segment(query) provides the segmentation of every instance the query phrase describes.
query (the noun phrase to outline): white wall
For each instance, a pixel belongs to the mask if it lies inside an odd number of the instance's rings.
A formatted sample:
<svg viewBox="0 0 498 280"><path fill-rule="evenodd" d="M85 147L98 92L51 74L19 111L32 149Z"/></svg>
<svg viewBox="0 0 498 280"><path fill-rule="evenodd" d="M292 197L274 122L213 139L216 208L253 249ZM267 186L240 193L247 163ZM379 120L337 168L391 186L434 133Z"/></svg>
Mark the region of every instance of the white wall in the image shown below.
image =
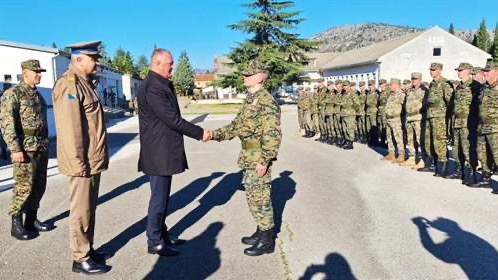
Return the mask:
<svg viewBox="0 0 498 280"><path fill-rule="evenodd" d="M380 77L389 80L390 78L409 79L412 72L418 72L422 73L424 81L431 81L429 70L431 62L443 63L443 76L448 79L458 79L455 69L461 62L468 62L475 66L483 67L490 56L486 53L462 40L461 40L438 27L435 27L425 32L411 41L387 54L380 58ZM433 56L433 48L441 48L441 56Z"/></svg>
<svg viewBox="0 0 498 280"><path fill-rule="evenodd" d="M126 100L130 100L135 97L136 97L138 93L138 89L141 83L141 80L135 78L128 74L124 74L123 76L122 74L122 80L123 94Z"/></svg>
<svg viewBox="0 0 498 280"><path fill-rule="evenodd" d="M377 78L378 65L373 63L373 64L349 67L345 68L337 69L329 69L323 71L323 75L326 81L332 80L334 81L339 79L342 80L346 80L358 82L363 81L367 82L368 80L372 79L377 81L378 77Z"/></svg>

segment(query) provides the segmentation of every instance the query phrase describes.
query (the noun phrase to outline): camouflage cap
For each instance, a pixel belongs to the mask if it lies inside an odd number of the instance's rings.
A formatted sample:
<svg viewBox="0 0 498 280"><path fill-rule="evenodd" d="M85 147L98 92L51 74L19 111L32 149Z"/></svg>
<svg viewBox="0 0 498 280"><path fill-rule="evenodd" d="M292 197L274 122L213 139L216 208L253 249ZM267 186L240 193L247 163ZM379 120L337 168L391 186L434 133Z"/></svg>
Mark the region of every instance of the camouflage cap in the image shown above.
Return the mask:
<svg viewBox="0 0 498 280"><path fill-rule="evenodd" d="M255 59L251 61L250 61L247 67L242 73L245 76L251 76L260 73L267 73L267 70L265 70L262 64L259 60Z"/></svg>
<svg viewBox="0 0 498 280"><path fill-rule="evenodd" d="M401 84L401 80L396 78L391 78L390 83L390 84L394 84L392 83L400 85Z"/></svg>
<svg viewBox="0 0 498 280"><path fill-rule="evenodd" d="M361 81L360 83L359 81L359 86L362 87L366 85L365 81Z"/></svg>
<svg viewBox="0 0 498 280"><path fill-rule="evenodd" d="M351 82L350 83L351 86L356 86L356 82L353 81Z"/></svg>
<svg viewBox="0 0 498 280"><path fill-rule="evenodd" d="M369 80L368 83L369 86L375 86L375 81L373 80Z"/></svg>
<svg viewBox="0 0 498 280"><path fill-rule="evenodd" d="M435 70L437 69L442 70L443 68L443 64L439 63L431 63L430 68L430 70Z"/></svg>
<svg viewBox="0 0 498 280"><path fill-rule="evenodd" d="M32 60L27 60L21 63L21 66L22 70L28 69L29 70L37 72L46 72L46 69L41 68L40 64L38 60L30 59Z"/></svg>
<svg viewBox="0 0 498 280"><path fill-rule="evenodd" d="M411 73L411 79L416 79L421 80L422 78L422 74L419 72L415 72Z"/></svg>
<svg viewBox="0 0 498 280"><path fill-rule="evenodd" d="M385 79L381 79L379 82L380 85L388 83L387 82L387 80Z"/></svg>
<svg viewBox="0 0 498 280"><path fill-rule="evenodd" d="M403 85L406 85L411 84L411 80L405 79L403 81Z"/></svg>
<svg viewBox="0 0 498 280"><path fill-rule="evenodd" d="M326 80L322 77L321 77L317 79L317 82L323 82Z"/></svg>
<svg viewBox="0 0 498 280"><path fill-rule="evenodd" d="M336 85L343 84L343 81L339 79L335 81L335 83Z"/></svg>
<svg viewBox="0 0 498 280"><path fill-rule="evenodd" d="M486 67L483 69L481 70L486 72L489 71L494 70L498 70L498 61L495 61L491 60L486 63Z"/></svg>
<svg viewBox="0 0 498 280"><path fill-rule="evenodd" d="M99 46L101 45L101 41L92 41L88 42L84 42L76 43L66 46L71 49L70 54L75 55L81 54L91 56L102 57L99 51Z"/></svg>
<svg viewBox="0 0 498 280"><path fill-rule="evenodd" d="M328 83L326 84L330 85L334 85L336 83L332 80L330 80L326 82Z"/></svg>
<svg viewBox="0 0 498 280"><path fill-rule="evenodd" d="M478 73L482 72L482 68L480 67L472 67L471 72L472 75L476 75Z"/></svg>
<svg viewBox="0 0 498 280"><path fill-rule="evenodd" d="M342 81L342 83L344 86L348 86L352 84L351 83L349 80L346 80Z"/></svg>
<svg viewBox="0 0 498 280"><path fill-rule="evenodd" d="M454 69L458 71L459 71L467 69L472 69L472 65L468 63L460 63L458 67Z"/></svg>

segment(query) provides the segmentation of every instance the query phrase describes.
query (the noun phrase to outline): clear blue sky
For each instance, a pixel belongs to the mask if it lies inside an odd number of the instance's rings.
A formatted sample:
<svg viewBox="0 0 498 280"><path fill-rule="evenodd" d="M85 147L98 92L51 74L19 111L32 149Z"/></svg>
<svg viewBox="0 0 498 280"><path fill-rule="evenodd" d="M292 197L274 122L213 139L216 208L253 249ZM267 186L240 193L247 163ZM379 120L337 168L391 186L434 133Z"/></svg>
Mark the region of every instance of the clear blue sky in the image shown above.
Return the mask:
<svg viewBox="0 0 498 280"><path fill-rule="evenodd" d="M197 68L212 68L214 56L227 53L237 42L244 39L245 35L237 31L228 30L227 26L244 18L247 10L240 6L246 0L144 0L140 1L124 0L47 1L37 0L0 0L0 39L49 46L54 42L61 48L69 43L90 40L103 40L109 53L113 55L118 46L128 50L136 57L143 54L149 57L155 42L158 47L169 48L176 57L182 50L186 50L193 66ZM334 26L357 23L378 22L427 28L434 25L438 25L446 29L452 21L457 29L476 29L482 17L486 19L488 27L494 27L498 19L498 0L476 0L472 1L454 0L420 0L416 1L400 0L346 0L342 1L326 0L295 0L295 9L302 12L301 17L306 19L294 32L308 37Z"/></svg>

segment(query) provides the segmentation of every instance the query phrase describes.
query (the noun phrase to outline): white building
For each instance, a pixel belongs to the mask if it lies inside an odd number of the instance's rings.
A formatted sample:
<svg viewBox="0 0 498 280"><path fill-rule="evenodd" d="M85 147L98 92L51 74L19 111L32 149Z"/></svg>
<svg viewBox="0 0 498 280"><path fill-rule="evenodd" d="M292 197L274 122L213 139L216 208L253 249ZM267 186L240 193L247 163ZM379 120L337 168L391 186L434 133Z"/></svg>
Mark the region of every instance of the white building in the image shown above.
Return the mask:
<svg viewBox="0 0 498 280"><path fill-rule="evenodd" d="M140 78L127 74L123 74L122 77L123 94L126 101L127 100L128 101L136 97L138 93L138 89L142 81Z"/></svg>
<svg viewBox="0 0 498 280"><path fill-rule="evenodd" d="M430 81L429 67L432 62L443 63L443 76L448 79L458 79L455 69L461 61L477 66L483 67L490 55L436 26L425 31L410 34L399 38L378 43L365 47L340 54L323 65L321 69L323 77L327 80L347 79L354 82L373 80L396 78L403 79L409 79L412 72L422 72L424 81Z"/></svg>

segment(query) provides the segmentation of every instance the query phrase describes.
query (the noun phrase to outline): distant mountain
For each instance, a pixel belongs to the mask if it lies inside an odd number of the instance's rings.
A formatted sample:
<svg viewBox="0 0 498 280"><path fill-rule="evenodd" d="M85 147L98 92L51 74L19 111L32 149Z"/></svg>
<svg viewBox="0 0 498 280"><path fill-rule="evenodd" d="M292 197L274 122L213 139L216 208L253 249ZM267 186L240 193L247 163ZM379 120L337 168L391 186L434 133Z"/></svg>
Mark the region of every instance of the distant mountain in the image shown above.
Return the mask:
<svg viewBox="0 0 498 280"><path fill-rule="evenodd" d="M321 42L319 46L319 52L342 52L367 46L376 43L400 37L410 33L422 31L425 29L407 26L402 26L379 23L367 23L363 24L345 25L332 28L313 36L310 39ZM474 36L477 30L456 30L454 35L470 43Z"/></svg>

